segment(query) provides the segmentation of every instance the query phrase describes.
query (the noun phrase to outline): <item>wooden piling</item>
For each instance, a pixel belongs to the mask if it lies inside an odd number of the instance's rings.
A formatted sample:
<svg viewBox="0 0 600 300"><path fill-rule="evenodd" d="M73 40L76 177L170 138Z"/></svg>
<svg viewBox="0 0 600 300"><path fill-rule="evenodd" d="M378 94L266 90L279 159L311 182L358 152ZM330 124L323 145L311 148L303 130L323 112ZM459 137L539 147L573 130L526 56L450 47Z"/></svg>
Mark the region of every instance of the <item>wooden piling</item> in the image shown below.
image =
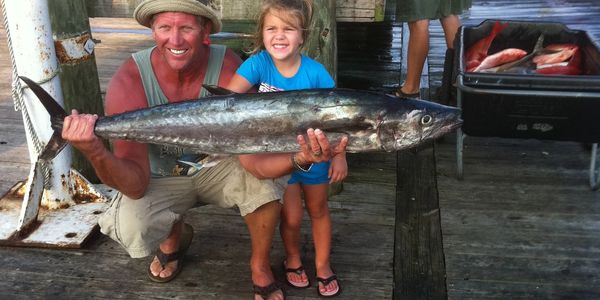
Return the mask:
<svg viewBox="0 0 600 300"><path fill-rule="evenodd" d="M77 109L78 111L102 116L104 113L97 68L94 53L81 56L73 55L69 48L75 48L86 43L91 46L92 40L85 0L65 0L63 1L49 1L49 13L57 55L59 59L61 84L66 112L70 113L71 109ZM72 167L93 183L100 183L90 163L80 152L74 149L72 160Z"/></svg>

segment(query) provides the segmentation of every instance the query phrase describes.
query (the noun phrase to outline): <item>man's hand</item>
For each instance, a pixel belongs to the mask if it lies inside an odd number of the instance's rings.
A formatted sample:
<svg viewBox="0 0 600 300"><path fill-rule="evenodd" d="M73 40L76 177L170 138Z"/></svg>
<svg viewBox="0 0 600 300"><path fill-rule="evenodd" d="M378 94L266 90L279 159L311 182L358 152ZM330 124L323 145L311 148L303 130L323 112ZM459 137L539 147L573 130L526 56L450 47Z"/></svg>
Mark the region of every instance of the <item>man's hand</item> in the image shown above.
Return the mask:
<svg viewBox="0 0 600 300"><path fill-rule="evenodd" d="M317 163L331 160L335 156L346 151L345 150L348 142L348 137L344 136L337 146L331 148L329 141L323 132L319 129L315 129L309 128L307 131L308 143L302 134L297 136L297 141L302 151L295 156L298 163L302 165L305 164Z"/></svg>
<svg viewBox="0 0 600 300"><path fill-rule="evenodd" d="M79 114L77 110L73 109L71 115L65 117L62 132L62 138L86 155L92 155L99 150L105 149L100 138L95 135L94 130L95 124L98 118L98 115L84 114Z"/></svg>

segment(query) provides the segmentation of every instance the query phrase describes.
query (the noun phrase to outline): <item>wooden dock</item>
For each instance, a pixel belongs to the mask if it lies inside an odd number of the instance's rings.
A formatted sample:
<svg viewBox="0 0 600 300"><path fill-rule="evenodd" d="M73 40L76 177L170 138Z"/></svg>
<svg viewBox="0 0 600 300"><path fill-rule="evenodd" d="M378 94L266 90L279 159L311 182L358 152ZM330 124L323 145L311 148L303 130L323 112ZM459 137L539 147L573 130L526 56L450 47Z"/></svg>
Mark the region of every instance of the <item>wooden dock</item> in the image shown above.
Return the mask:
<svg viewBox="0 0 600 300"><path fill-rule="evenodd" d="M436 144L405 152L349 156L350 173L342 193L329 199L334 224L332 263L341 280L344 290L341 299L600 299L600 192L589 191L588 183L589 151L579 143L515 139L468 137L465 141L465 179L456 180L455 145L452 134ZM113 241L99 234L78 250L0 247L0 299L248 299L251 294L249 265L250 245L245 223L234 211L207 206L192 210L186 218L195 228L196 233L183 270L178 279L168 284L152 284L146 277L148 259L132 259ZM388 91L396 88L401 77L402 25L390 21L378 23L339 23L339 86ZM473 7L463 18L466 25L475 25L488 18L563 22L572 28L586 30L595 42L600 42L600 6L593 0L536 0L518 1L501 0L475 1ZM11 73L4 28L0 27L0 76L5 79L0 85L0 194L27 176L29 161L20 112L14 111L10 94ZM95 32L93 37L102 41L95 50L102 91L118 65L133 52L152 44L148 36L133 33ZM440 84L445 48L439 22L432 21L431 48L426 79L432 92ZM282 280L283 247L278 236L273 244L272 265L277 277ZM318 299L315 287L305 290L288 290L288 299ZM303 249L307 263L315 256L307 222L305 221ZM92 27L117 28L116 20L91 20ZM309 275L314 280L314 266L306 263Z"/></svg>
<svg viewBox="0 0 600 300"><path fill-rule="evenodd" d="M436 145L437 178L446 269L448 299L600 299L599 276L600 256L600 194L589 189L590 150L582 144L573 142L544 141L529 139L510 139L475 137L467 137L465 141L464 160L464 181L456 180L455 142L450 138ZM600 45L600 23L596 20L600 14L600 7L596 1L573 0L563 1L540 0L536 1L510 1L506 0L476 1L464 19L465 25L476 25L486 19L521 20L565 23L569 28L585 30L596 44ZM435 78L429 82L437 82L443 60L443 52L434 57L430 56L430 73ZM435 36L442 37L441 28L437 27Z"/></svg>

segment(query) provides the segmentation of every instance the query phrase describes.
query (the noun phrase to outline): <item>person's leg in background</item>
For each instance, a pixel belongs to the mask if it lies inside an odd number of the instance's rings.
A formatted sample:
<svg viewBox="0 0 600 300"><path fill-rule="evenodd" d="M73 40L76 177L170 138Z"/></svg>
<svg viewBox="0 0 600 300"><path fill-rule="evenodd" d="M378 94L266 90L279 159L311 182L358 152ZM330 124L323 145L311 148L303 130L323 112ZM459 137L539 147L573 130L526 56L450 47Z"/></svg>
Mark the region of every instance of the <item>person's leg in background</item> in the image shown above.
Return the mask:
<svg viewBox="0 0 600 300"><path fill-rule="evenodd" d="M407 72L405 80L399 89L397 93L398 96L412 97L417 97L420 89L420 84L423 67L429 51L429 20L426 19L408 22L409 28L409 36L407 64Z"/></svg>
<svg viewBox="0 0 600 300"><path fill-rule="evenodd" d="M449 49L453 49L454 47L454 40L459 27L461 26L460 18L456 15L450 15L440 19L440 22L443 29L446 42L448 50Z"/></svg>

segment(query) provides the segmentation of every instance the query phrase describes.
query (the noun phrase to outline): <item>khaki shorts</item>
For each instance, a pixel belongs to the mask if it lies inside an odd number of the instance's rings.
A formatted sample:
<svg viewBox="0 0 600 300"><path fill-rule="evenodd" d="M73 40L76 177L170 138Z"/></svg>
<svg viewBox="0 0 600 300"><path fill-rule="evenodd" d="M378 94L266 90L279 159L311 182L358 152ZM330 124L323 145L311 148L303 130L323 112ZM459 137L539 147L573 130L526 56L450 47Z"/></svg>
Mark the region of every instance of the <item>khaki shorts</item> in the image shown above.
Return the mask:
<svg viewBox="0 0 600 300"><path fill-rule="evenodd" d="M186 211L196 206L204 204L212 204L226 208L232 208L237 207L242 217L252 212L264 204L281 199L289 176L273 179L259 180L242 167L237 157L233 157L225 160L212 167L203 169L189 177L184 176L156 178L151 178L148 188L143 198L137 199L131 199L118 192L113 199L109 208L99 219L99 224L102 232L121 244L133 258L145 257L153 253L161 242L166 239L174 223L182 219Z"/></svg>

